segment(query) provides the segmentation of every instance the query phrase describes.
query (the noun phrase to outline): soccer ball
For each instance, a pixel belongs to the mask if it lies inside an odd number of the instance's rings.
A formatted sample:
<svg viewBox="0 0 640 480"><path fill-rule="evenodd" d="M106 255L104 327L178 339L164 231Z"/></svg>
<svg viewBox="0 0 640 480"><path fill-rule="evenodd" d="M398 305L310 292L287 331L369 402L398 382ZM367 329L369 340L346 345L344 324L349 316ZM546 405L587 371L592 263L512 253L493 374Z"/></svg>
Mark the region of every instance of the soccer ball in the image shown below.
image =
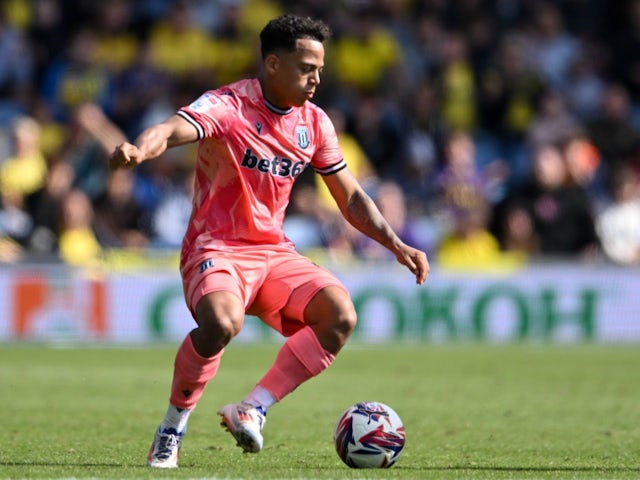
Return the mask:
<svg viewBox="0 0 640 480"><path fill-rule="evenodd" d="M334 441L337 453L343 462L351 468L388 468L395 464L404 449L405 441L405 429L399 416L391 407L379 402L360 402L348 408L340 417L335 427L334 434Z"/></svg>

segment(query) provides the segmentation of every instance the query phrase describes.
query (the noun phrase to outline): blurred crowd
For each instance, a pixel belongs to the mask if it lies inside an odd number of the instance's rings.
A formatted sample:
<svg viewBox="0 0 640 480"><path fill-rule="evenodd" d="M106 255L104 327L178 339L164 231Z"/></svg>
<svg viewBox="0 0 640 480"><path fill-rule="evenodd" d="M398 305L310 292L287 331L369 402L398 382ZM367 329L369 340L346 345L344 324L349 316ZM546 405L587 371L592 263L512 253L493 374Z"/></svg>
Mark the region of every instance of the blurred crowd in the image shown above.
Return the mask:
<svg viewBox="0 0 640 480"><path fill-rule="evenodd" d="M259 66L258 34L268 19L287 11L324 19L333 29L320 90L315 100L333 118L347 163L403 239L421 248L443 268L464 269L506 267L539 260L603 261L640 266L640 0L541 0L279 0L3 0L0 13L0 263L50 260L89 265L111 250L177 250L189 217L195 146L180 147L132 171L109 172L106 159L115 146L195 100L202 92L257 73ZM345 223L318 178L307 168L295 188L284 230L301 251L338 261L387 259L390 254Z"/></svg>

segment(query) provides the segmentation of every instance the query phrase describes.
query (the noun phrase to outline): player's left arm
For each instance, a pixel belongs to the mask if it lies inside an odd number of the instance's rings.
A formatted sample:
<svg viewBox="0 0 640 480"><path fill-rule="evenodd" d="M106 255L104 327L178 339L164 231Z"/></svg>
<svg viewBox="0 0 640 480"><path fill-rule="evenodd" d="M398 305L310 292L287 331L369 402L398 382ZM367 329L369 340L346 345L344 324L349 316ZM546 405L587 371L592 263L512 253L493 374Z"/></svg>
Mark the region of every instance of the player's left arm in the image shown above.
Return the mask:
<svg viewBox="0 0 640 480"><path fill-rule="evenodd" d="M399 263L405 265L416 277L416 283L423 284L429 274L430 266L425 253L404 243L393 230L373 201L348 169L344 168L338 172L322 177L346 220L358 230L383 245L395 255Z"/></svg>

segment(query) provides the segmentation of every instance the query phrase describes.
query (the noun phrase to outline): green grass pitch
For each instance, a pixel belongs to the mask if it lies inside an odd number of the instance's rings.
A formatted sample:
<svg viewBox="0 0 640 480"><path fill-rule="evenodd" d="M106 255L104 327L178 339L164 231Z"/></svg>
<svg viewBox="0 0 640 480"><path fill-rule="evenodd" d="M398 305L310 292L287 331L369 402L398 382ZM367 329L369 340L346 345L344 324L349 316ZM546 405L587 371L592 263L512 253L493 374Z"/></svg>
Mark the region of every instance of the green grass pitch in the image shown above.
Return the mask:
<svg viewBox="0 0 640 480"><path fill-rule="evenodd" d="M0 478L111 478L324 479L460 479L640 479L640 350L637 346L469 345L348 345L329 370L303 385L270 411L264 432L266 448L258 454L242 454L229 435L218 426L217 407L241 399L267 369L278 347L232 344L226 352L217 378L209 385L198 408L193 412L177 470L157 471L144 466L151 437L166 408L175 345L144 348L61 347L0 345ZM352 470L341 463L333 448L332 433L336 419L347 406L361 400L375 400L390 404L404 420L407 433L406 449L397 464L389 470Z"/></svg>

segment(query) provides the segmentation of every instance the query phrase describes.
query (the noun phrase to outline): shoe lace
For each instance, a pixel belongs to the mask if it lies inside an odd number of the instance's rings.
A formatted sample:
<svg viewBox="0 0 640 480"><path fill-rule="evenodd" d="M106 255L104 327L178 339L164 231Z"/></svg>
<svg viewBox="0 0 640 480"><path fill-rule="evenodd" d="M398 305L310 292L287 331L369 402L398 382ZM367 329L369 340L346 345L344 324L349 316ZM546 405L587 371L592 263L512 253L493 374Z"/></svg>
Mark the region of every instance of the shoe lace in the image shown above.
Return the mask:
<svg viewBox="0 0 640 480"><path fill-rule="evenodd" d="M176 431L171 429L166 431L161 432L158 436L158 440L156 448L156 457L164 459L169 458L174 450L179 446L181 437Z"/></svg>

